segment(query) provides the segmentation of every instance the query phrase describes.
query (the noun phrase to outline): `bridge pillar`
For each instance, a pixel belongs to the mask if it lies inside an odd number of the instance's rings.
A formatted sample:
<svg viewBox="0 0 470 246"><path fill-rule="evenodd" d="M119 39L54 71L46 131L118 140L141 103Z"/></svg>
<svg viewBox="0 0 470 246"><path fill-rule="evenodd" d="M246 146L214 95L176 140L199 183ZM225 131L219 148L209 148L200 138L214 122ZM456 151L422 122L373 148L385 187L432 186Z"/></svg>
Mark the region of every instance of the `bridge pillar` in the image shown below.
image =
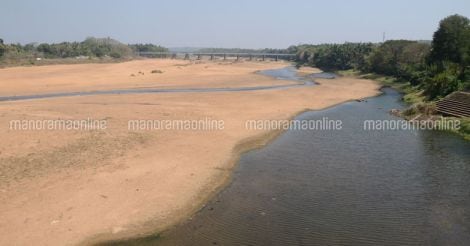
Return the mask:
<svg viewBox="0 0 470 246"><path fill-rule="evenodd" d="M240 57L238 53L236 59L238 61Z"/></svg>
<svg viewBox="0 0 470 246"><path fill-rule="evenodd" d="M249 56L249 61L252 61L253 57L253 55L251 53Z"/></svg>
<svg viewBox="0 0 470 246"><path fill-rule="evenodd" d="M262 55L262 61L265 61L265 55Z"/></svg>
<svg viewBox="0 0 470 246"><path fill-rule="evenodd" d="M184 59L185 60L189 60L189 55L190 54L186 53Z"/></svg>
<svg viewBox="0 0 470 246"><path fill-rule="evenodd" d="M226 54L223 54L223 59L226 60Z"/></svg>
<svg viewBox="0 0 470 246"><path fill-rule="evenodd" d="M275 61L278 61L278 55L275 56Z"/></svg>
<svg viewBox="0 0 470 246"><path fill-rule="evenodd" d="M173 53L171 57L171 59L176 59L176 53Z"/></svg>
<svg viewBox="0 0 470 246"><path fill-rule="evenodd" d="M210 60L214 60L214 55L212 53L210 56Z"/></svg>
<svg viewBox="0 0 470 246"><path fill-rule="evenodd" d="M197 60L201 60L201 54L198 54L197 56Z"/></svg>

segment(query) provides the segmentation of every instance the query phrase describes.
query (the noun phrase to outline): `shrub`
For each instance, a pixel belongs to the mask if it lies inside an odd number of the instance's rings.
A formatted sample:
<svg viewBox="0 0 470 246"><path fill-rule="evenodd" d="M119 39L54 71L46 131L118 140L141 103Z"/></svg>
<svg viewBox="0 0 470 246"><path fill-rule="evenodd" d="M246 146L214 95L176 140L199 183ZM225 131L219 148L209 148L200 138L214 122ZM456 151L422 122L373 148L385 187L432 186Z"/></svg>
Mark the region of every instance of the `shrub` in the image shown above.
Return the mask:
<svg viewBox="0 0 470 246"><path fill-rule="evenodd" d="M436 74L424 83L425 94L428 95L429 99L434 99L440 97L445 96L451 93L460 89L464 83L459 79L459 69L457 64L451 63L444 63L444 69Z"/></svg>

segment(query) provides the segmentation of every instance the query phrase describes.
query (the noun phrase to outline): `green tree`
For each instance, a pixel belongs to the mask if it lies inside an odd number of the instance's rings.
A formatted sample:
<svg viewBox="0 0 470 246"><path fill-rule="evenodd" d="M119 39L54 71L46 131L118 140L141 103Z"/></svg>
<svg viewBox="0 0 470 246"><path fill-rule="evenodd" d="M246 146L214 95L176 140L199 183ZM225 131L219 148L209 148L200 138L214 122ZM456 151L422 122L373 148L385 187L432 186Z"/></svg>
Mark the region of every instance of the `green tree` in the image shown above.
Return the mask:
<svg viewBox="0 0 470 246"><path fill-rule="evenodd" d="M164 47L152 44L132 44L128 46L135 52L168 52L168 49Z"/></svg>
<svg viewBox="0 0 470 246"><path fill-rule="evenodd" d="M429 58L430 63L434 63L441 67L442 67L443 63L449 61L460 65L460 70L459 77L462 78L465 73L465 69L470 63L470 20L464 16L456 15L452 15L440 21L438 30L434 34L432 44L432 49Z"/></svg>
<svg viewBox="0 0 470 246"><path fill-rule="evenodd" d="M0 57L2 57L6 50L6 48L3 42L3 39L0 39Z"/></svg>
<svg viewBox="0 0 470 246"><path fill-rule="evenodd" d="M54 49L53 48L50 44L44 43L43 43L39 45L38 44L37 51L43 53L44 56L48 58L50 57L54 57L55 55Z"/></svg>
<svg viewBox="0 0 470 246"><path fill-rule="evenodd" d="M427 95L428 95L429 99L433 99L437 98L441 96L445 96L453 92L458 90L462 90L464 85L462 81L458 78L459 74L459 67L456 63L448 62L444 62L443 65L444 69L436 69L436 66L429 68L431 70L436 70L436 71L433 71L435 75L427 80L424 86Z"/></svg>
<svg viewBox="0 0 470 246"><path fill-rule="evenodd" d="M372 72L388 75L400 78L411 82L415 85L421 82L422 75L421 71L425 69L425 60L429 53L430 45L426 43L406 40L389 40L374 49L374 50L367 59L368 64L367 69Z"/></svg>
<svg viewBox="0 0 470 246"><path fill-rule="evenodd" d="M344 44L333 44L311 45L300 45L295 48L291 47L288 49L297 51L297 62L300 64L307 64L327 70L335 70L339 69L341 70L354 68L359 69L363 67L366 62L365 58L372 50L373 44L369 43L346 43Z"/></svg>

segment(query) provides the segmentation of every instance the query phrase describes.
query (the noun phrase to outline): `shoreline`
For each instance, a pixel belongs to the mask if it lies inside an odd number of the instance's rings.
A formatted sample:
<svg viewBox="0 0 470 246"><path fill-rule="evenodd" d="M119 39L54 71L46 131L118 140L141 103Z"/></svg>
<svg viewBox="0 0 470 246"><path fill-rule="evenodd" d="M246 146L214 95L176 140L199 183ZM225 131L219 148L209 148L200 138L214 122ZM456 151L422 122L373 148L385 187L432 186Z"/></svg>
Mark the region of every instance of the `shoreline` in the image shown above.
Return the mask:
<svg viewBox="0 0 470 246"><path fill-rule="evenodd" d="M203 188L205 196L199 195L199 200L196 202L197 206L191 206L186 209L183 209L176 218L171 221L168 221L166 226L158 226L162 229L157 229L156 225L152 225L152 221L143 224L134 232L130 230L121 235L115 234L96 235L78 244L79 245L106 245L122 241L133 240L138 238L161 234L185 222L204 208L208 202L229 185L233 177L233 172L237 165L242 155L247 152L262 148L272 142L279 136L285 132L285 130L274 130L262 135L254 136L240 140L234 147L226 167L220 177L215 177L204 186L208 186ZM304 110L295 115L294 118L300 114L310 110Z"/></svg>
<svg viewBox="0 0 470 246"><path fill-rule="evenodd" d="M167 226L158 226L152 223L152 221L147 222L134 232L128 231L122 235L112 234L96 235L78 244L79 245L105 245L116 242L131 240L138 238L154 235L159 235L185 222L204 208L208 202L229 185L232 180L234 170L237 166L242 155L247 152L262 148L270 143L287 130L277 129L279 130L273 130L243 139L239 140L233 147L229 159L226 164L227 166L219 177L213 177L201 190L205 195L199 194L195 206L190 206L179 213L179 215L171 221L167 221ZM305 109L293 114L289 119L293 119L305 112L312 111L309 109ZM275 79L268 75L259 73L261 71L254 71L252 75L262 76L266 78ZM297 83L300 81L286 80L282 79L282 81ZM346 102L342 102L335 105L327 106L332 107Z"/></svg>
<svg viewBox="0 0 470 246"><path fill-rule="evenodd" d="M209 201L213 199L229 185L232 181L234 169L238 166L241 156L248 152L263 148L273 142L281 135L288 131L284 129L277 129L261 134L242 139L234 146L230 159L227 163L228 167L224 171L221 177L214 177L212 181L207 184L209 192L206 196L199 195L200 200L196 202L198 206L189 208L180 215L166 226L161 227L161 229L155 229L156 227L151 228L151 222L147 224L141 230L134 233L129 231L122 235L98 235L92 238L86 240L78 245L93 245L100 246L113 245L113 243L117 243L131 241L153 236L158 237L170 230L185 223L202 210L206 206ZM375 95L359 98L347 100L318 109L312 109L306 108L295 113L290 117L284 120L292 120L307 112L311 112L322 111L330 109L346 103L377 97L383 94L382 89L388 86L380 86ZM322 84L315 82L316 86Z"/></svg>
<svg viewBox="0 0 470 246"><path fill-rule="evenodd" d="M234 169L243 153L265 146L282 134L284 130L265 130L253 131L243 128L243 122L250 119L293 119L305 111L325 109L350 101L377 95L379 87L375 81L344 78L338 80L314 79L321 84L316 86L267 91L180 94L96 96L27 101L1 104L6 110L11 109L21 115L36 118L50 115L93 116L109 118L111 123L118 126L126 120L141 116L157 119L164 117L172 119L209 117L226 120L226 129L219 132L150 132L143 136L151 141L134 148L109 160L110 164L99 164L98 168L76 172L72 169L66 169L68 178L63 180L62 174L50 174L36 183L28 189L27 183L21 190L7 190L2 195L7 203L3 206L4 226L0 225L10 239L25 243L34 240L38 245L63 244L86 245L153 235L157 232L163 232L185 221L198 211L212 198L230 183ZM240 83L278 84L286 82L253 73L260 68L285 67L286 63L237 63L229 66L211 63L189 65L182 70L172 69L179 75L172 80L181 82L181 76L197 77L192 83L217 85L226 84L240 86ZM1 147L6 155L16 156L28 149L14 147L26 140L60 138L56 141L42 141L40 145L70 143L75 135L59 135L48 132L40 135L32 131L24 136L14 134L10 145ZM98 147L106 149L121 146L112 139L98 139ZM85 161L101 163L109 157L97 155ZM110 128L107 135L118 136L123 130ZM25 215L34 219L33 223L22 223ZM0 121L5 122L16 115L6 114ZM73 152L62 157L74 160ZM81 110L70 113L69 109L74 106ZM10 135L0 132L8 143ZM198 103L189 106L188 97ZM69 211L66 206L77 207ZM101 220L89 220L100 216ZM29 203L21 203L27 198Z"/></svg>
<svg viewBox="0 0 470 246"><path fill-rule="evenodd" d="M429 119L435 117L443 117L443 119L459 119L463 125L467 125L466 129L470 129L470 118L461 118L443 115L433 111L437 101L427 101L421 90L412 86L410 82L398 80L396 77L374 73L366 73L356 70L337 70L336 72L343 76L351 76L357 78L362 78L375 80L378 83L384 87L388 87L398 91L402 95L401 99L406 105L405 109L396 115L408 121L414 118L423 116ZM461 137L465 140L470 141L470 130L462 131L454 129L455 130L445 130ZM411 110L416 109L416 106L420 106L425 109L431 109L431 114L418 110L410 115L405 115L404 112Z"/></svg>

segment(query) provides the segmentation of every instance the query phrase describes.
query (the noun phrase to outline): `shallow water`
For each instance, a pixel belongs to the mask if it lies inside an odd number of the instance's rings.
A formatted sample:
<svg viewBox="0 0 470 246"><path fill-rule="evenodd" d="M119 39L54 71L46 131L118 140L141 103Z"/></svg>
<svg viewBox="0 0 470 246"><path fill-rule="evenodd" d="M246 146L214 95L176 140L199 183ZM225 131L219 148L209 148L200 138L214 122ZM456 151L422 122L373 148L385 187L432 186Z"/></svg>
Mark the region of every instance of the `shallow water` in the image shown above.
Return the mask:
<svg viewBox="0 0 470 246"><path fill-rule="evenodd" d="M295 84L278 85L268 86L238 87L230 88L188 88L168 89L146 88L121 89L75 92L66 92L50 93L14 96L4 96L0 97L0 101L14 101L38 99L79 96L100 95L138 94L149 94L172 93L196 93L219 92L229 92L252 91L266 90L279 89L283 89L295 87L311 86L315 84L308 79L304 79L298 76L295 67L285 67L287 68L269 70L259 71L260 74L268 75L283 80L293 80L301 83Z"/></svg>
<svg viewBox="0 0 470 246"><path fill-rule="evenodd" d="M156 237L141 238L118 243L124 245L332 245L470 245L470 143L446 132L428 131L363 131L363 119L398 119L388 114L391 108L401 108L400 95L393 90L385 89L385 95L369 99L365 102L350 102L326 110L303 113L296 119L339 119L343 121L342 130L321 131L315 130L289 130L266 147L244 154L235 170L231 183L190 220Z"/></svg>

